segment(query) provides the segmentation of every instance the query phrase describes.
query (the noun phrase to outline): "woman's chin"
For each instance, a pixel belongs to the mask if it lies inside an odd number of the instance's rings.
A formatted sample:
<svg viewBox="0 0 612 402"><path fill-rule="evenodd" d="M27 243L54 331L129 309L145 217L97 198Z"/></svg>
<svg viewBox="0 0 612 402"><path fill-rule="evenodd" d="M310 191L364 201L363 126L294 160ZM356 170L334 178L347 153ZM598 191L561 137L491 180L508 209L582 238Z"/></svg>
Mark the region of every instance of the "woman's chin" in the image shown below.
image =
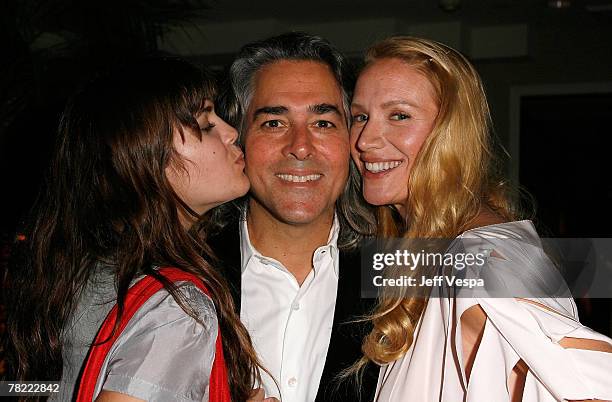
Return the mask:
<svg viewBox="0 0 612 402"><path fill-rule="evenodd" d="M240 181L237 192L237 196L234 198L239 198L247 194L250 189L250 182L246 175L243 173L241 179L240 177Z"/></svg>
<svg viewBox="0 0 612 402"><path fill-rule="evenodd" d="M225 199L222 203L226 203L245 196L249 192L250 188L250 183L246 176L241 177L243 178L238 179L236 183L232 186L232 190Z"/></svg>
<svg viewBox="0 0 612 402"><path fill-rule="evenodd" d="M370 204L374 206L383 206L391 204L390 200L384 197L382 197L378 194L374 194L370 195L364 194L364 197L366 201Z"/></svg>
<svg viewBox="0 0 612 402"><path fill-rule="evenodd" d="M217 194L218 196L217 201L212 203L208 204L202 208L206 212L211 209L226 203L233 201L246 195L250 189L250 183L248 179L243 174L243 177L239 178L234 182L229 185L224 189L223 194Z"/></svg>
<svg viewBox="0 0 612 402"><path fill-rule="evenodd" d="M402 214L407 200L395 197L387 197L383 194L374 192L372 193L364 192L364 198L370 205L375 206L390 206L394 207Z"/></svg>

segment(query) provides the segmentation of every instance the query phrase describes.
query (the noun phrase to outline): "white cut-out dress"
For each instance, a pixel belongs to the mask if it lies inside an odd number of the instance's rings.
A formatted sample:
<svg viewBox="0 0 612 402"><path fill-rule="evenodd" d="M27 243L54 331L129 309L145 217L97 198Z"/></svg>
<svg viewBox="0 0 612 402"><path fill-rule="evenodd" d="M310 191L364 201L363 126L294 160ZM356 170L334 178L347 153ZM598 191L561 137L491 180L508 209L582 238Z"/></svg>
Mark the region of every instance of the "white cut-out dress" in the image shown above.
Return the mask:
<svg viewBox="0 0 612 402"><path fill-rule="evenodd" d="M523 299L511 297L430 297L415 333L415 340L407 353L401 359L381 367L375 402L433 401L456 402L510 402L507 380L520 358L529 366L522 400L530 402L601 399L612 400L612 353L591 350L562 348L558 342L565 337L581 338L612 343L611 339L584 326L579 322L575 303L571 297L527 297ZM529 286L538 286L538 278L544 285L552 262L542 251L540 239L530 221L518 221L487 226L467 231L454 241L470 240L468 248L473 251L476 243L478 250L491 251L491 239L512 239L521 241L524 247L516 247L517 242L496 241L493 247L500 258L488 257L489 268L514 272L530 272L526 275L517 275L518 280L529 281ZM466 383L461 348L461 324L452 317L460 317L464 311L476 304L480 305L487 316L484 332L473 364L468 385ZM544 307L525 301L525 299L538 303ZM451 331L456 324L456 332Z"/></svg>

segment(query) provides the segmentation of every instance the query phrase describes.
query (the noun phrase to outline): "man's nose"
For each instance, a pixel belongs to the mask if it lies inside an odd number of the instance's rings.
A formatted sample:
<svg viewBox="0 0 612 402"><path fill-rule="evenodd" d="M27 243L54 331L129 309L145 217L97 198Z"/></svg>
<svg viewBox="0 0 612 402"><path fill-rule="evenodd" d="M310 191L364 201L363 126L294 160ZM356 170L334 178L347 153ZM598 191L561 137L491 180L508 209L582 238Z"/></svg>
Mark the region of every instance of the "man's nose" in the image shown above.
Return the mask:
<svg viewBox="0 0 612 402"><path fill-rule="evenodd" d="M299 160L307 160L314 154L315 150L313 142L314 139L312 134L307 127L291 127L288 137L288 142L286 145L284 150L285 156L290 156Z"/></svg>

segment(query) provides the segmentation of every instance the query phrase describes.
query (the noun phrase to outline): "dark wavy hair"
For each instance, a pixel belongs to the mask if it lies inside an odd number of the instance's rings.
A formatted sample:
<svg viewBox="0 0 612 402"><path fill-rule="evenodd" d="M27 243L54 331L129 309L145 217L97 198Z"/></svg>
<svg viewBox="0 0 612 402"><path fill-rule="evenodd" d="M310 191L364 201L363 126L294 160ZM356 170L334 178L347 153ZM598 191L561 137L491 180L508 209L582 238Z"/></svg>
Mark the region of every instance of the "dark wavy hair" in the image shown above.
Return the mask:
<svg viewBox="0 0 612 402"><path fill-rule="evenodd" d="M204 220L196 216L198 222L188 231L180 224L179 214L195 215L174 192L165 174L168 164L182 162L173 147L173 133L176 129L183 135L201 135L196 118L203 110L205 99L213 100L216 94L214 79L211 75L183 61L172 59L148 59L95 79L70 100L61 118L57 147L44 188L35 205L30 222L24 231L26 240L16 244L20 257L11 264L7 278L9 368L13 378L23 381L59 380L62 374L63 331L75 309L75 303L97 264L104 262L114 270L120 316L127 291L133 279L144 274L157 278L188 314L197 319L196 314L174 285L156 273L155 266L173 266L198 276L209 290L217 312L233 401L247 400L259 377L259 363L248 334L236 313L227 283L212 267L211 253L204 241Z"/></svg>

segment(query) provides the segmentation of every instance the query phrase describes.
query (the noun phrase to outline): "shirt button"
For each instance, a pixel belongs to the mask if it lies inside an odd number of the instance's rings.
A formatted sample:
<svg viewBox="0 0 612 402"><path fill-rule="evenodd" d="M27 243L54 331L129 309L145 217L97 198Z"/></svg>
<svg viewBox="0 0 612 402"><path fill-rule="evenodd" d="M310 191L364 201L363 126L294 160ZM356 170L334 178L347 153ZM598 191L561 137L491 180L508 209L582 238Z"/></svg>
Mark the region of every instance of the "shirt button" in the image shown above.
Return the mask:
<svg viewBox="0 0 612 402"><path fill-rule="evenodd" d="M299 302L294 302L291 307L292 307L292 309L297 311L298 310L300 309L300 305Z"/></svg>
<svg viewBox="0 0 612 402"><path fill-rule="evenodd" d="M293 388L294 387L297 385L297 379L294 377L293 377L288 380L288 386Z"/></svg>

